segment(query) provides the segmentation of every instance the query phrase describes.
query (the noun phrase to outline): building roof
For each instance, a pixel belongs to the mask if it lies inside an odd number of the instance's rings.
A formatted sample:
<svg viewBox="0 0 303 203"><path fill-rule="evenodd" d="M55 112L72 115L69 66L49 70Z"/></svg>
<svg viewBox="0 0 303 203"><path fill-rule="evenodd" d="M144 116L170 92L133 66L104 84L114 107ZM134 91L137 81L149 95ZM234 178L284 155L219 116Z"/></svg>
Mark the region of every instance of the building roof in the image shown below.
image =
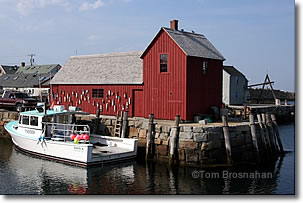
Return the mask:
<svg viewBox="0 0 303 203"><path fill-rule="evenodd" d="M81 56L71 56L64 66L60 70L54 77L51 81L51 84L143 84L143 63L141 58L140 60L140 55L144 52L140 51L135 52L114 53L108 54L101 54Z"/></svg>
<svg viewBox="0 0 303 203"><path fill-rule="evenodd" d="M151 45L157 37L161 32L161 31L165 31L187 56L190 56L206 58L220 60L225 60L225 59L221 53L212 45L204 35L191 32L187 32L178 30L174 30L169 28L162 27L161 29L153 40L150 44L146 49L140 58L144 58L143 57Z"/></svg>
<svg viewBox="0 0 303 203"><path fill-rule="evenodd" d="M223 66L223 70L227 72L229 75L236 76L242 76L246 78L244 74L243 74L239 71L233 66Z"/></svg>
<svg viewBox="0 0 303 203"><path fill-rule="evenodd" d="M0 65L3 69L6 75L7 74L13 74L18 70L19 66L14 66Z"/></svg>
<svg viewBox="0 0 303 203"><path fill-rule="evenodd" d="M16 72L17 74L21 73L28 74L40 73L38 74L51 73L49 72L54 73L56 72L62 67L58 64L50 64L46 65L38 65L30 66L20 67Z"/></svg>
<svg viewBox="0 0 303 203"><path fill-rule="evenodd" d="M50 75L48 74L7 74L0 76L0 86L3 87L23 88L34 87L39 87L39 85L41 85L45 86L44 82L45 83L50 80Z"/></svg>

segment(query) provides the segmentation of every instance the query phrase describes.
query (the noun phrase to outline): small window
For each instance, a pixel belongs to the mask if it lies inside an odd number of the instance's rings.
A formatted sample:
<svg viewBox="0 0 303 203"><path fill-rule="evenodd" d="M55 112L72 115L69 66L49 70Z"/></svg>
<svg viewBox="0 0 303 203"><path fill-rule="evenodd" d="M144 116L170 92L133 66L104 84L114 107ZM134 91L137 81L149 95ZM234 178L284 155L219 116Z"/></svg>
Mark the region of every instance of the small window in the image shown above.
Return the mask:
<svg viewBox="0 0 303 203"><path fill-rule="evenodd" d="M29 116L23 116L22 123L22 124L27 125L29 125Z"/></svg>
<svg viewBox="0 0 303 203"><path fill-rule="evenodd" d="M92 92L92 97L95 98L103 98L104 96L104 89L93 89Z"/></svg>
<svg viewBox="0 0 303 203"><path fill-rule="evenodd" d="M207 61L203 61L202 64L202 70L203 74L206 74L207 73L208 65Z"/></svg>
<svg viewBox="0 0 303 203"><path fill-rule="evenodd" d="M167 63L168 59L167 61L168 58L167 54L160 54L160 72L162 73L163 72L167 72Z"/></svg>
<svg viewBox="0 0 303 203"><path fill-rule="evenodd" d="M38 117L31 116L30 119L30 125L34 126L38 126Z"/></svg>
<svg viewBox="0 0 303 203"><path fill-rule="evenodd" d="M19 76L15 76L13 79L13 80L17 80Z"/></svg>
<svg viewBox="0 0 303 203"><path fill-rule="evenodd" d="M6 80L10 79L9 78L9 76L7 76L3 79Z"/></svg>

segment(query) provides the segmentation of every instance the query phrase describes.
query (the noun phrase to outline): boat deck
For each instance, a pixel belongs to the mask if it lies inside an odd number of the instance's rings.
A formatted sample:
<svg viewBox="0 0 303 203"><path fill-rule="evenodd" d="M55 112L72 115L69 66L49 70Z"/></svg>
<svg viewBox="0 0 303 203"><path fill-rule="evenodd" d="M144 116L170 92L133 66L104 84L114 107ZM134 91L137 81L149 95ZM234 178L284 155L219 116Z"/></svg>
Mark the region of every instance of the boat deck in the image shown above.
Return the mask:
<svg viewBox="0 0 303 203"><path fill-rule="evenodd" d="M119 154L123 153L130 152L130 150L125 148L118 147L100 146L95 146L95 148L94 148L92 153L94 154L92 155L108 154Z"/></svg>

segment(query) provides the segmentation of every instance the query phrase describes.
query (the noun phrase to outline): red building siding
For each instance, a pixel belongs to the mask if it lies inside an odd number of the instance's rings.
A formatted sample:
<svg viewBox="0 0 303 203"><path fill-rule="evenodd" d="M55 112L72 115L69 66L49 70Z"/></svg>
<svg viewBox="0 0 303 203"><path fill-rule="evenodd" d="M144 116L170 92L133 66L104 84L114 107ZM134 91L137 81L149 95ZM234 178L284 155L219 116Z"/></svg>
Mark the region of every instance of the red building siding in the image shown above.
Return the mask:
<svg viewBox="0 0 303 203"><path fill-rule="evenodd" d="M138 108L134 106L134 99L142 102L143 103L137 102L136 105L144 105L142 96L139 98L134 98L134 90L143 90L143 85L52 85L51 89L53 97L55 104L63 105L67 108L69 106L75 106L80 107L84 111L95 115L97 108L97 104L99 101L99 108L101 108L101 114L106 115L116 115L117 110L121 111L124 106L124 110L128 110L130 116L138 116L140 115L135 115L133 109ZM104 98L92 98L92 89L104 89ZM130 101L128 108L126 104ZM117 98L117 93L120 97L120 99ZM54 98L57 93L58 97ZM76 98L76 93L79 95ZM109 96L109 90L111 94ZM140 97L140 95L137 96Z"/></svg>
<svg viewBox="0 0 303 203"><path fill-rule="evenodd" d="M143 57L143 70L144 92L144 114L146 118L152 112L157 119L174 119L176 115L180 115L182 119L187 119L186 114L186 56L184 53L172 39L162 30L149 47L149 49ZM160 73L160 54L168 54L168 61L167 65L168 71L165 73Z"/></svg>
<svg viewBox="0 0 303 203"><path fill-rule="evenodd" d="M222 73L223 61L207 59L196 57L188 57L187 62L187 119L192 120L194 115L199 113L202 114L209 114L210 107L216 106L220 108L222 103L221 99L222 97ZM203 74L202 67L202 61L206 60L208 65L206 74Z"/></svg>

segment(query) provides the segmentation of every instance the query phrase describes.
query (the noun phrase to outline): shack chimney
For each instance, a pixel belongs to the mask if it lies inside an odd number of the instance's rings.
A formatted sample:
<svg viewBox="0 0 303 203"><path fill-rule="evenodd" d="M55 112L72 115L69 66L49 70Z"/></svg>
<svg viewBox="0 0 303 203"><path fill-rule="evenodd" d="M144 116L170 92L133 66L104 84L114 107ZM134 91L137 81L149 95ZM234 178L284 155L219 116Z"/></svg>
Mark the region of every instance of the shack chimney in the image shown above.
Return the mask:
<svg viewBox="0 0 303 203"><path fill-rule="evenodd" d="M21 67L25 67L25 62L21 62Z"/></svg>
<svg viewBox="0 0 303 203"><path fill-rule="evenodd" d="M178 30L178 20L171 20L170 23L170 28L173 30Z"/></svg>

